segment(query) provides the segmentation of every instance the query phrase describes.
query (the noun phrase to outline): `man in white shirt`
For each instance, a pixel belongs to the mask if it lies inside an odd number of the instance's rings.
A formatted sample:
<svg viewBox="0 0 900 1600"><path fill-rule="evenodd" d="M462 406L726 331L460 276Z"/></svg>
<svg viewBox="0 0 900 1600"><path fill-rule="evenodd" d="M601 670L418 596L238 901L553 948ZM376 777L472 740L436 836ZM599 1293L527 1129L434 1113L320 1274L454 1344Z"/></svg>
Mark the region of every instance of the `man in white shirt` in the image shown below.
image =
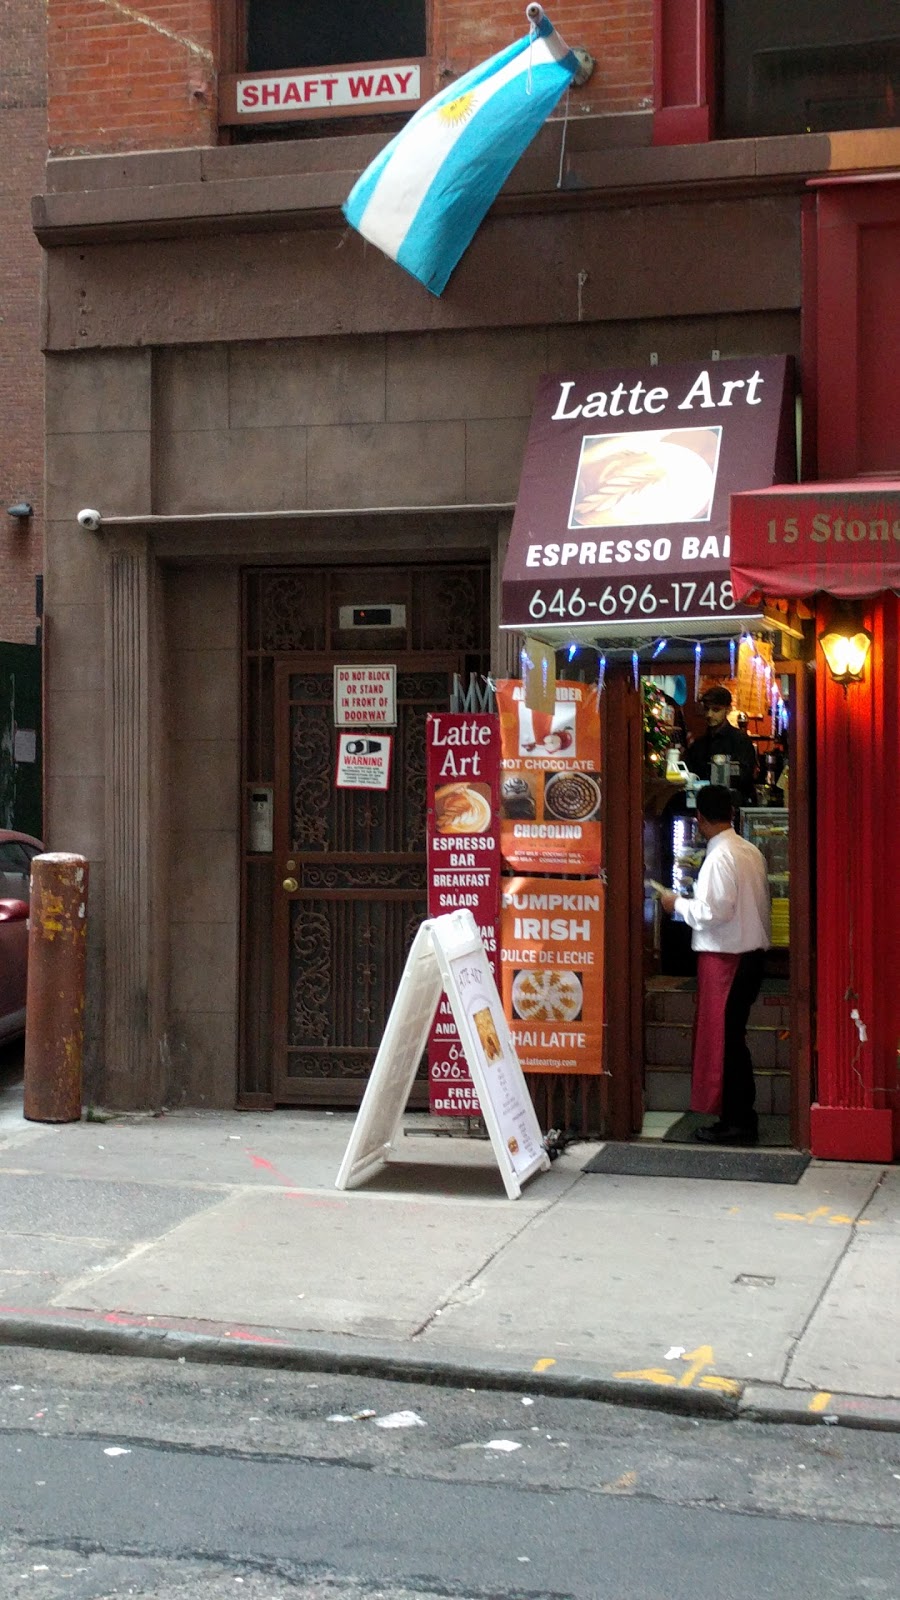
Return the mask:
<svg viewBox="0 0 900 1600"><path fill-rule="evenodd" d="M719 1113L716 1123L695 1129L696 1139L711 1144L754 1144L758 1136L753 1065L745 1037L750 1010L760 991L766 950L770 944L770 904L766 862L760 851L733 830L731 793L724 785L700 788L696 796L698 830L708 844L691 899L664 891L659 898L666 913L677 912L693 930L692 945L698 957L698 981L693 1050L691 1110Z"/></svg>

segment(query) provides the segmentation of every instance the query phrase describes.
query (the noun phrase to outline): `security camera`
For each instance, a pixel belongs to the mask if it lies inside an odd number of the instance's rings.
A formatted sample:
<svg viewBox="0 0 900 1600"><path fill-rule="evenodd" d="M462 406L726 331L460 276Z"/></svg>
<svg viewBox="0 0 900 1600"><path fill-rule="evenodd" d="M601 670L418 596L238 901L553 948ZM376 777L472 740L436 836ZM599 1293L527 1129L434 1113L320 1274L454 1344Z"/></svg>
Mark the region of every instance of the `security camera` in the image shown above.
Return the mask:
<svg viewBox="0 0 900 1600"><path fill-rule="evenodd" d="M80 526L88 531L95 532L100 528L102 520L100 512L94 509L87 508L80 511L77 516L77 520Z"/></svg>

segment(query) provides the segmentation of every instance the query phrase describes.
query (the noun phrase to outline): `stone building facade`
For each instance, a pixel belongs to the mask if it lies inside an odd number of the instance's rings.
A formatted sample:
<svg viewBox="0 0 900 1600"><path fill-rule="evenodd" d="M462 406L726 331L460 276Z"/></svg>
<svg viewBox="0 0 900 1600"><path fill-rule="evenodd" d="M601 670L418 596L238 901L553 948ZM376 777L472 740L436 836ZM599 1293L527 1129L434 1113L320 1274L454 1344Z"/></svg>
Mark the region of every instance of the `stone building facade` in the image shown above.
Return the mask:
<svg viewBox="0 0 900 1600"><path fill-rule="evenodd" d="M241 8L147 3L140 14L90 1L50 0L50 161L33 220L45 257L44 339L47 379L48 838L92 860L88 1074L92 1096L115 1106L349 1104L358 1096L402 952L405 921L421 913L421 816L400 803L421 781L410 733L395 815L332 815L314 756L330 665L346 653L398 660L411 722L444 704L453 673L507 668L508 648L498 629L499 579L535 386L547 370L801 352L808 181L818 175L888 170L900 155L897 129L710 138L712 39L685 87L681 49L712 16L705 4L561 0L552 20L598 61L593 78L549 124L521 162L439 301L344 228L339 207L358 174L402 119L385 116L219 127L219 89L241 66ZM519 10L437 0L426 10L429 91L523 31ZM404 633L388 638L343 627L345 608L387 600L405 607ZM273 849L254 848L250 797L272 794ZM304 870L299 913L281 894L299 859ZM322 926L332 955L318 964L305 933ZM103 514L98 533L77 525L84 506ZM361 985L367 1000L357 1014L343 999ZM323 1022L322 993L341 1027Z"/></svg>
<svg viewBox="0 0 900 1600"><path fill-rule="evenodd" d="M46 149L46 46L44 14L25 0L1 0L0 13L3 65L0 86L0 134L4 164L0 180L0 475L0 641L33 644L35 637L35 579L42 566L43 501L43 380L40 344L40 288L41 252L30 225L30 200L43 184ZM33 505L34 516L22 520L8 516L7 507L23 503Z"/></svg>

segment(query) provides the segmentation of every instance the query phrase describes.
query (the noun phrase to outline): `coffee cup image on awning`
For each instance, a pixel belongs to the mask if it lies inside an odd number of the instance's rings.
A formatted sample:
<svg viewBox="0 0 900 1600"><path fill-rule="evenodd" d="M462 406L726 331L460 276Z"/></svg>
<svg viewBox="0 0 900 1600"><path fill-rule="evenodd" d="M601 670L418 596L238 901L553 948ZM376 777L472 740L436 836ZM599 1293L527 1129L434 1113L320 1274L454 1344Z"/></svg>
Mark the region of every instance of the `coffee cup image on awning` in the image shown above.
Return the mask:
<svg viewBox="0 0 900 1600"><path fill-rule="evenodd" d="M722 431L721 425L661 431L657 430L585 436L582 442L568 525L572 528L636 525L661 525L709 520L714 498Z"/></svg>

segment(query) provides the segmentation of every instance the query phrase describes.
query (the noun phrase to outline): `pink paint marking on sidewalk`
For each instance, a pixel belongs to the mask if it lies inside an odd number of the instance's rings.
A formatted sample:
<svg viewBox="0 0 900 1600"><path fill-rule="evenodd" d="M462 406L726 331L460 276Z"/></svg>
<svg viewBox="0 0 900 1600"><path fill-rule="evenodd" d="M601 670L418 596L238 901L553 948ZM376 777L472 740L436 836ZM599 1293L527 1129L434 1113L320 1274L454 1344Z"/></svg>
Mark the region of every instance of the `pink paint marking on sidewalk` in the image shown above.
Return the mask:
<svg viewBox="0 0 900 1600"><path fill-rule="evenodd" d="M71 1307L28 1307L0 1304L0 1315L35 1321L74 1321L94 1326L143 1329L154 1332L192 1333L214 1338L230 1338L284 1348L288 1347L290 1340L276 1333L193 1318L174 1318L151 1314L130 1314L118 1311L101 1311Z"/></svg>
<svg viewBox="0 0 900 1600"><path fill-rule="evenodd" d="M249 1330L241 1327L225 1329L222 1336L226 1338L233 1338L258 1344L287 1348L288 1340Z"/></svg>
<svg viewBox="0 0 900 1600"><path fill-rule="evenodd" d="M262 1157L247 1149L245 1153L255 1167L264 1169L270 1171L283 1183L290 1183L274 1166L268 1159Z"/></svg>
<svg viewBox="0 0 900 1600"><path fill-rule="evenodd" d="M344 1208L345 1202L335 1198L314 1195L310 1192L301 1190L267 1159L246 1148L245 1153L257 1169L266 1170L285 1188L285 1198L302 1200L308 1206L318 1208Z"/></svg>
<svg viewBox="0 0 900 1600"><path fill-rule="evenodd" d="M148 1316L129 1314L117 1311L99 1313L99 1320L109 1325L127 1327L141 1327L148 1326ZM150 1321L155 1327L159 1325L155 1318L150 1317Z"/></svg>

